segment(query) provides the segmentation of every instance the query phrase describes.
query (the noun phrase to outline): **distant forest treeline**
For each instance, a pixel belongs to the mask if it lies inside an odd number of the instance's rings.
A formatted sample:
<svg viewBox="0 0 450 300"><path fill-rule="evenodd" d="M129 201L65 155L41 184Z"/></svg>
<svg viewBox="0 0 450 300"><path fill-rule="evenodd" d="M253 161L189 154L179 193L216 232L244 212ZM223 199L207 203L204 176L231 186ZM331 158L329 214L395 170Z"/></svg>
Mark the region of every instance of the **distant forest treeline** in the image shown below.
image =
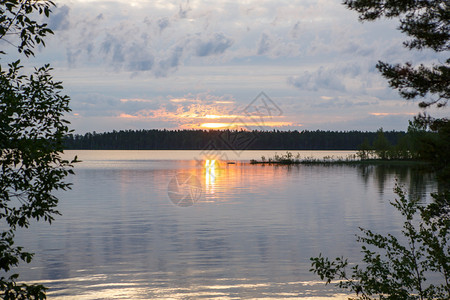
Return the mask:
<svg viewBox="0 0 450 300"><path fill-rule="evenodd" d="M65 149L112 150L198 150L209 149L232 150L332 150L356 150L367 139L371 144L377 137L377 132L347 131L280 131L276 130L270 131L194 130L158 130L125 130L102 133L87 133L83 135L70 135L65 138ZM388 131L383 133L390 144L396 145L406 133L399 131Z"/></svg>

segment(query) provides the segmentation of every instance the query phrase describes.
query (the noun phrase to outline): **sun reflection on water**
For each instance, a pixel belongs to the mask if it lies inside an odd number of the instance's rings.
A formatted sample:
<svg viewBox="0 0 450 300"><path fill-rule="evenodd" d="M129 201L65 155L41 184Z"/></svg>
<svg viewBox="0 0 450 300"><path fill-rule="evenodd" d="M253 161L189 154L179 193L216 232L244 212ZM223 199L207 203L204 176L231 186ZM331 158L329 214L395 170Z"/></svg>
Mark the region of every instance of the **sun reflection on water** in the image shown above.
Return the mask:
<svg viewBox="0 0 450 300"><path fill-rule="evenodd" d="M206 191L210 194L214 194L215 190L215 182L217 174L216 173L216 160L212 159L207 159L209 160L205 160L205 185Z"/></svg>

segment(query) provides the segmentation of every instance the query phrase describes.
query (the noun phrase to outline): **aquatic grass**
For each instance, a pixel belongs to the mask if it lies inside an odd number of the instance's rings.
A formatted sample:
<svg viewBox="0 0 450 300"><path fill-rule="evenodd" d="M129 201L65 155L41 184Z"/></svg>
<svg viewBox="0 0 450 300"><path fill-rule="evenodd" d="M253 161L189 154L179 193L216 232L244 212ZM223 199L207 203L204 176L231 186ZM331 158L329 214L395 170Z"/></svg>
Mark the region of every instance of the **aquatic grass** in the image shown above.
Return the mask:
<svg viewBox="0 0 450 300"><path fill-rule="evenodd" d="M325 156L322 158L317 158L310 156L301 157L300 153L294 154L288 151L287 150L285 154L279 155L277 153L272 157L267 158L263 155L259 161L254 159L250 160L250 164L287 165L310 164L368 164L391 165L411 165L426 164L426 162L409 159L401 159L393 160L376 158L372 158L362 159L359 155L355 154L351 154L344 157L342 156Z"/></svg>

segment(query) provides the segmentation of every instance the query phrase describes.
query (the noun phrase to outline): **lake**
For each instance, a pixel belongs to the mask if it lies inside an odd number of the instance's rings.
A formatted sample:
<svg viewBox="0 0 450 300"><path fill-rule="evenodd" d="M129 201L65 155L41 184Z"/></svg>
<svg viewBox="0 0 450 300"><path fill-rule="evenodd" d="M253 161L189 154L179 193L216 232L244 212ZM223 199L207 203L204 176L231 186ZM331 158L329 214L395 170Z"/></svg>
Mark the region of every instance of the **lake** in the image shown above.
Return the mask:
<svg viewBox="0 0 450 300"><path fill-rule="evenodd" d="M388 202L395 198L393 191L396 177L414 197L423 197L423 201L429 201L427 194L438 189L431 174L425 174L408 167L337 165L309 165L285 166L251 165L247 160L273 156L276 151L219 151L212 153L196 151L66 151L67 158L76 155L83 161L75 166L76 175L68 178L73 184L72 190L58 194L60 200L59 209L62 214L52 224L34 223L29 229L18 231L16 244L36 253L31 264L22 264L18 270L21 279L28 282L41 283L49 287L48 299L236 299L240 298L345 299L341 291L325 285L310 271L310 257L322 254L333 258L342 255L355 262L361 259L360 249L354 238L360 226L380 232L400 232L402 219ZM345 156L355 153L351 151L292 151L304 157Z"/></svg>

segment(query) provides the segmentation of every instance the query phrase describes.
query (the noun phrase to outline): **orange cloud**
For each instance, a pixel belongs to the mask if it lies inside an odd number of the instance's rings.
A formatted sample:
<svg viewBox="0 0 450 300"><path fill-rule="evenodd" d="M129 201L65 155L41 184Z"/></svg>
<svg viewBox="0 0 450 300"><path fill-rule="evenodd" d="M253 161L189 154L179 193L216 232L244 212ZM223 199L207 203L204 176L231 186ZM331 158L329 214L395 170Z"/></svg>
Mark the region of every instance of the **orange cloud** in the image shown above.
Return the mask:
<svg viewBox="0 0 450 300"><path fill-rule="evenodd" d="M186 121L189 119L211 119L230 118L234 118L237 116L232 114L230 109L226 109L217 105L195 103L184 106L178 104L175 111L169 111L166 107L162 107L156 110L140 111L138 114L152 118L160 118L171 121L176 120L182 120Z"/></svg>
<svg viewBox="0 0 450 300"><path fill-rule="evenodd" d="M192 102L200 102L201 100L196 99L180 98L176 98L168 100L171 102L177 103Z"/></svg>
<svg viewBox="0 0 450 300"><path fill-rule="evenodd" d="M398 115L415 115L415 113L369 113L370 115L379 116L383 116Z"/></svg>
<svg viewBox="0 0 450 300"><path fill-rule="evenodd" d="M266 122L262 123L254 122L230 122L226 123L210 123L190 124L186 124L182 125L182 128L189 129L231 129L229 130L241 129L245 130L258 129L263 126L264 127L274 127L293 126L294 122ZM300 124L295 124L297 126L303 126Z"/></svg>
<svg viewBox="0 0 450 300"><path fill-rule="evenodd" d="M209 119L226 119L243 117L245 116L239 115L208 115L204 116L204 118Z"/></svg>
<svg viewBox="0 0 450 300"><path fill-rule="evenodd" d="M179 128L186 129L258 129L262 127L272 127L293 126L293 122L282 121L284 116L247 116L243 113L239 114L234 113L233 108L228 105L228 101L222 105L215 101L207 103L186 103L190 99L171 99L175 106L163 106L158 109L152 110L141 110L133 114L122 113L117 117L131 119L139 119L143 120L148 119L166 121L175 123ZM302 126L296 123L295 126Z"/></svg>
<svg viewBox="0 0 450 300"><path fill-rule="evenodd" d="M128 114L122 113L119 115L119 118L122 118L135 119L140 117Z"/></svg>
<svg viewBox="0 0 450 300"><path fill-rule="evenodd" d="M147 99L143 99L135 98L129 99L123 98L125 99L120 99L121 102L147 102L149 103L154 101L152 100Z"/></svg>
<svg viewBox="0 0 450 300"><path fill-rule="evenodd" d="M219 128L225 128L230 126L230 123L204 123L200 125L200 127L207 128L212 128L210 129Z"/></svg>
<svg viewBox="0 0 450 300"><path fill-rule="evenodd" d="M233 104L236 102L232 101L216 101L213 103L220 104Z"/></svg>

